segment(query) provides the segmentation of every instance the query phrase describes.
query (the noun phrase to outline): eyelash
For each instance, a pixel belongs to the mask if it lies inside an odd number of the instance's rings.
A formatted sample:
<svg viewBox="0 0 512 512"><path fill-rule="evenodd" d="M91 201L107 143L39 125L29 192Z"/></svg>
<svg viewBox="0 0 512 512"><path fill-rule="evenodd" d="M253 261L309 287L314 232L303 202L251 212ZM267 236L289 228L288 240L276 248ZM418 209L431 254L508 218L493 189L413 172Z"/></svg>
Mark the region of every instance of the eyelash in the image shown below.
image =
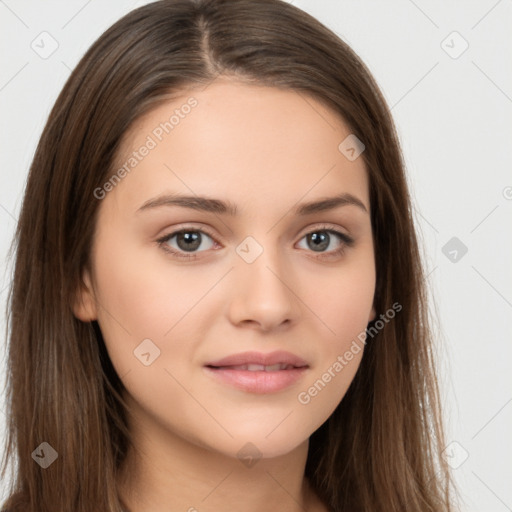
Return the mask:
<svg viewBox="0 0 512 512"><path fill-rule="evenodd" d="M184 253L171 248L167 244L168 241L178 234L191 232L205 234L209 236L216 244L217 242L213 234L206 229L203 228L185 227L167 234L156 240L159 246L165 251L178 258L189 260L197 259L197 253ZM343 255L347 247L352 247L354 243L354 239L328 225L322 225L304 234L301 238L302 239L314 233L324 232L338 236L341 240L342 244L340 248L328 253L317 253L325 256L317 256L318 259L330 259Z"/></svg>

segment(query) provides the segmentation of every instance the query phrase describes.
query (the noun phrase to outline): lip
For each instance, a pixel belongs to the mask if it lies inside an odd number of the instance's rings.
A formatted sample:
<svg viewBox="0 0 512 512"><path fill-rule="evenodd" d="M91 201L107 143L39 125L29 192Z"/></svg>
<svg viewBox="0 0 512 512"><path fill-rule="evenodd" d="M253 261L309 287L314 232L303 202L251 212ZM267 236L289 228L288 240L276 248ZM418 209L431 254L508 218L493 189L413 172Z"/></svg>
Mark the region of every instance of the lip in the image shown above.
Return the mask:
<svg viewBox="0 0 512 512"><path fill-rule="evenodd" d="M285 364L292 365L296 367L302 367L309 366L305 360L287 351L276 351L269 353L264 353L252 351L248 351L228 356L218 360L206 363L205 366L213 366L217 367L243 365L248 364L258 364L268 366L276 364Z"/></svg>
<svg viewBox="0 0 512 512"><path fill-rule="evenodd" d="M210 376L220 382L251 393L262 394L277 392L290 387L303 377L309 368L307 362L301 358L291 353L283 351L277 351L272 353L246 352L232 355L219 360L210 362L204 365L204 371ZM268 366L279 364L293 366L293 368L269 371L259 370L234 369L229 366L238 366L252 364Z"/></svg>

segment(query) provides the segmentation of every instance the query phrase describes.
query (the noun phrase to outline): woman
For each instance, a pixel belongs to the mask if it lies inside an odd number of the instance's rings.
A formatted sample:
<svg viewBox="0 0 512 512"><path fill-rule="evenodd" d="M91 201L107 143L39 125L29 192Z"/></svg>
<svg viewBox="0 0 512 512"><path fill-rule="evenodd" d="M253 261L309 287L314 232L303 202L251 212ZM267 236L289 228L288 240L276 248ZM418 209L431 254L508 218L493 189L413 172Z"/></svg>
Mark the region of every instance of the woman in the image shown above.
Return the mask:
<svg viewBox="0 0 512 512"><path fill-rule="evenodd" d="M447 466L440 454L444 445L422 270L400 149L388 107L368 70L348 46L311 16L280 0L162 0L132 11L96 40L68 79L51 113L32 163L16 237L16 265L11 296L8 390L9 433L4 470L10 458L19 466L6 507L11 512L52 510L97 511L181 510L450 511L450 482Z"/></svg>

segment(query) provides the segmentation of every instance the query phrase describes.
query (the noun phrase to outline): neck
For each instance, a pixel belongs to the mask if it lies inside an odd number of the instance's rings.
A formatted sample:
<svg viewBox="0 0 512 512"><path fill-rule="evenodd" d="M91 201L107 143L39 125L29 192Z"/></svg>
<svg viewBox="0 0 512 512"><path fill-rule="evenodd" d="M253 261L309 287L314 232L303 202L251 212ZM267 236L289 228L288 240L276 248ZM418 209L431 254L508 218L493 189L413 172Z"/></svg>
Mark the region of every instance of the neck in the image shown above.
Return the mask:
<svg viewBox="0 0 512 512"><path fill-rule="evenodd" d="M123 464L119 477L119 494L128 512L163 512L176 511L203 512L223 510L236 510L240 512L259 512L270 508L284 512L299 512L318 509L318 501L304 476L308 447L307 440L289 453L276 457L242 461L188 441L154 424L149 428L145 423L144 432L132 428L133 444Z"/></svg>

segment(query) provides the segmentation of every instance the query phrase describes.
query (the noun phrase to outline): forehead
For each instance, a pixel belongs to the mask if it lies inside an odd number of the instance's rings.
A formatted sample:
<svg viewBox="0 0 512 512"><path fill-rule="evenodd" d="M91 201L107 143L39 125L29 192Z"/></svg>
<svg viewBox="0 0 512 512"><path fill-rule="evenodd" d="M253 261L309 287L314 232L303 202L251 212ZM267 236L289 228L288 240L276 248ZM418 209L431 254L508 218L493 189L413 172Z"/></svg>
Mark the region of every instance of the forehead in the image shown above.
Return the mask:
<svg viewBox="0 0 512 512"><path fill-rule="evenodd" d="M363 158L349 160L340 149L340 144L350 136L350 129L337 113L305 93L224 80L216 80L204 88L187 90L143 116L131 128L124 138L116 164L116 169L128 163L129 173L114 193L118 195L124 190L124 199L135 201L169 191L186 192L190 195L230 196L248 204L257 198L266 197L268 203L297 201L334 193L345 192L356 194L368 205L367 177Z"/></svg>

